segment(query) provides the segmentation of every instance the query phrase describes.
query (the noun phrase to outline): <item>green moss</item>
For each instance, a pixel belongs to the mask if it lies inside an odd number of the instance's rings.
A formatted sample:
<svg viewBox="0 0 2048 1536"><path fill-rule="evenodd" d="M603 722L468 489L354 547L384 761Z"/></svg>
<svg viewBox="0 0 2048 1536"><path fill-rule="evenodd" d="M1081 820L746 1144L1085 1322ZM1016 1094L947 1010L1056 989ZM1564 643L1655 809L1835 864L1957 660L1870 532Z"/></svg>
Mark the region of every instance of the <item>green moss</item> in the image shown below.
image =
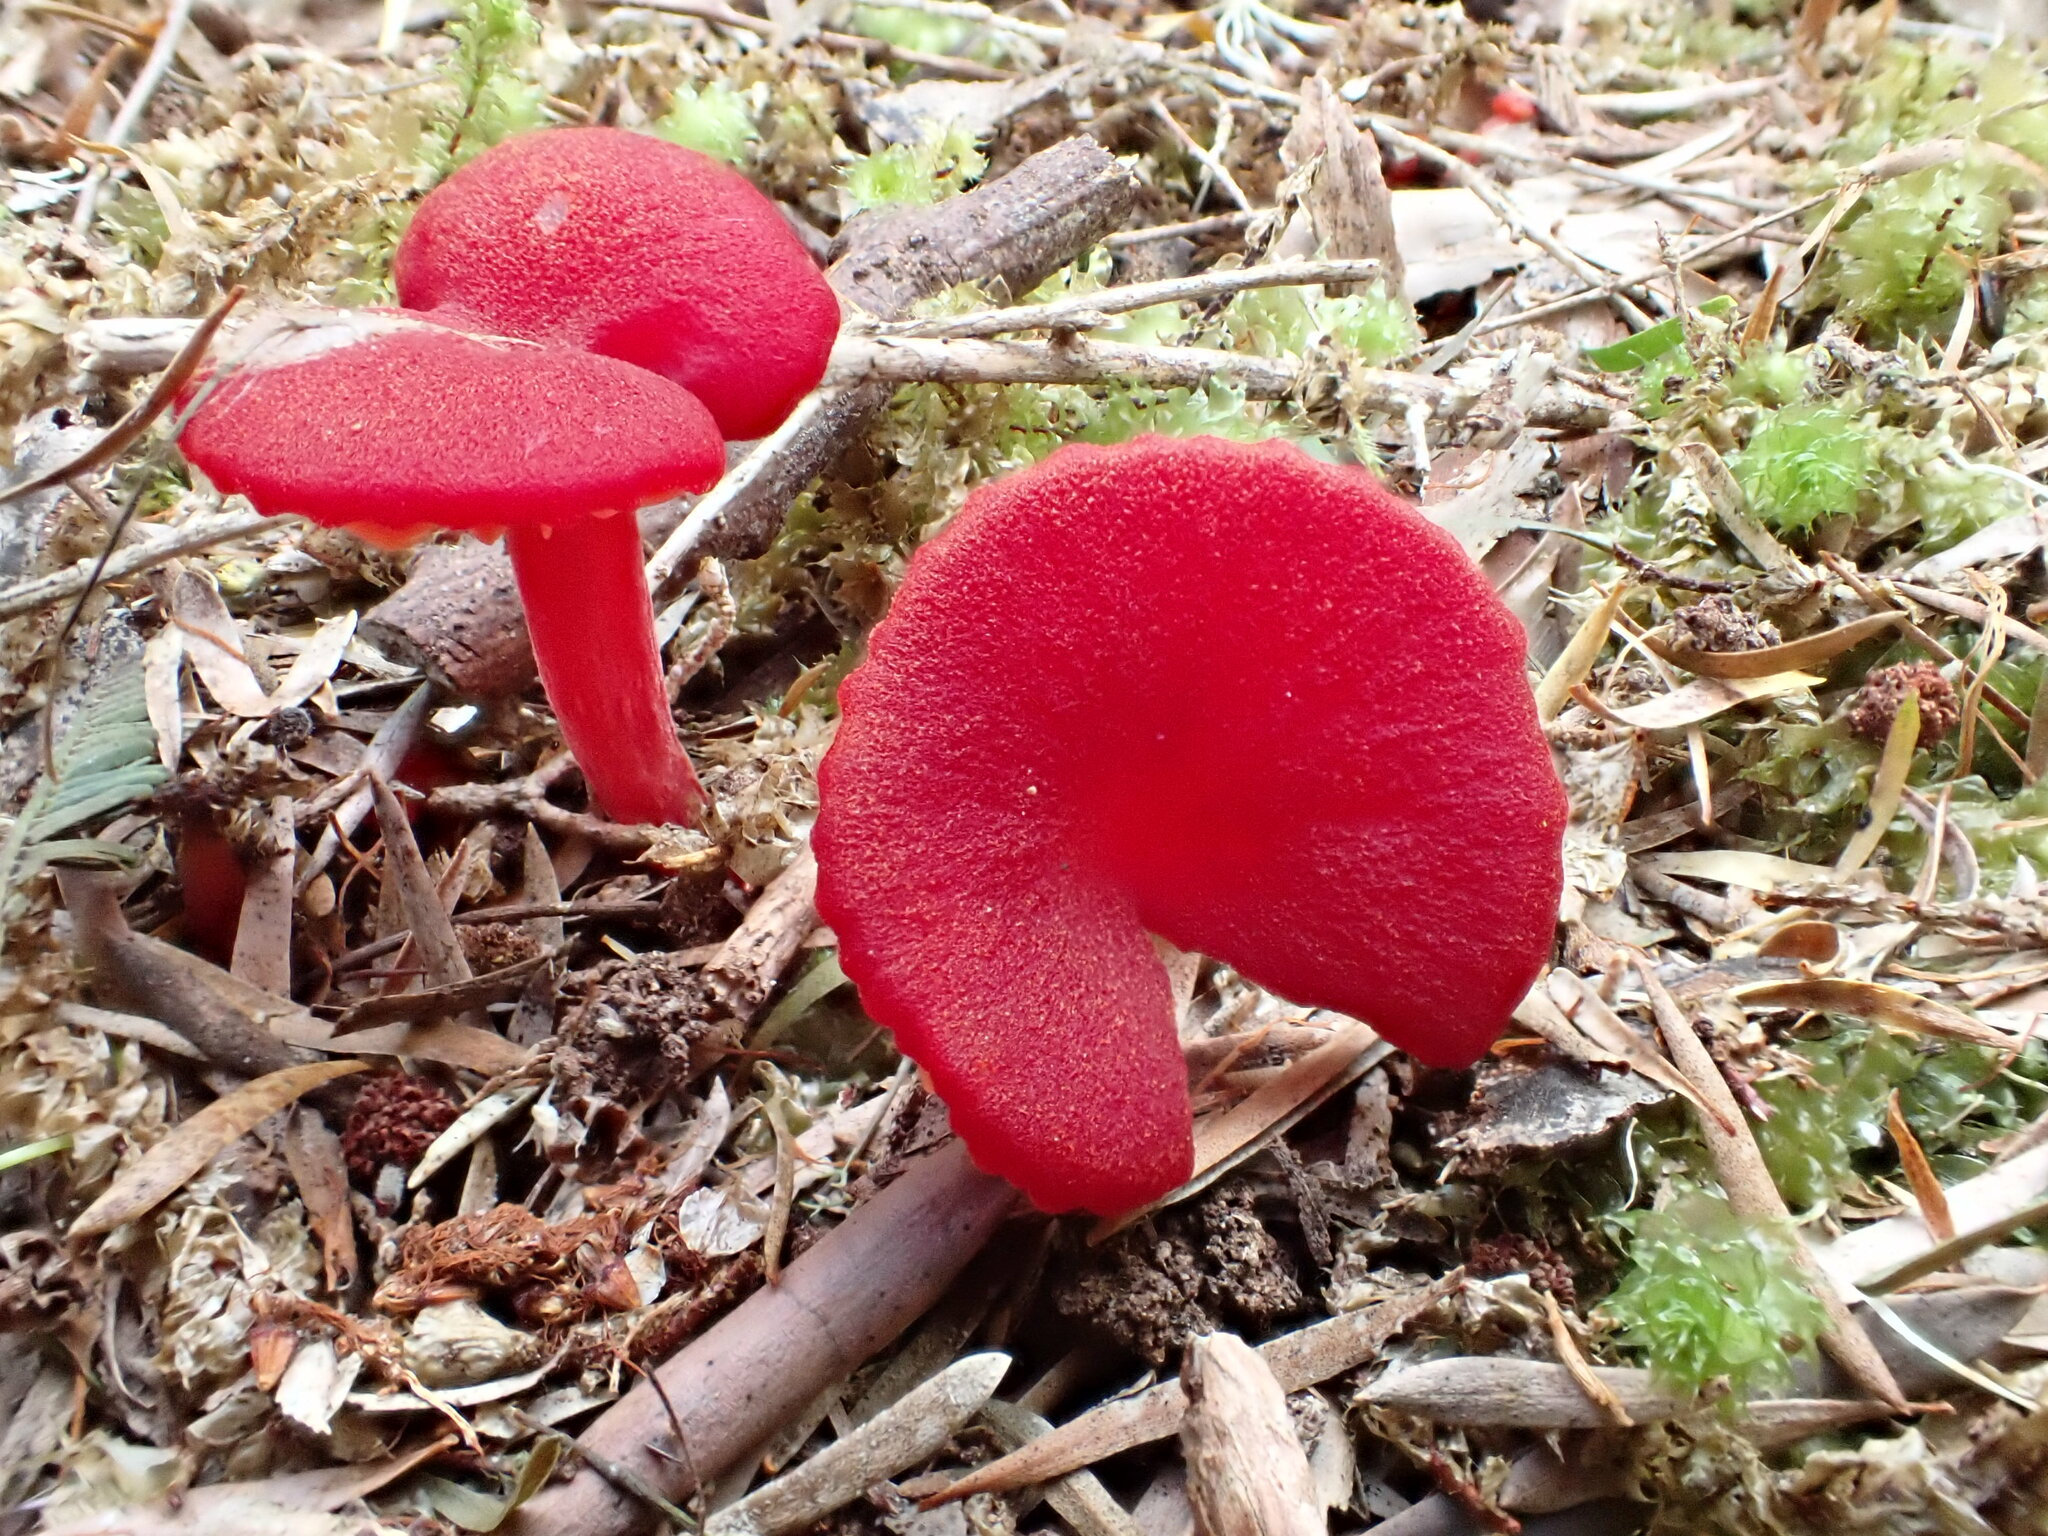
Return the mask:
<svg viewBox="0 0 2048 1536"><path fill-rule="evenodd" d="M1783 408L1802 400L1813 380L1813 369L1810 352L1805 349L1789 352L1778 344L1753 348L1739 360L1729 377L1728 390L1735 398L1771 408Z"/></svg>
<svg viewBox="0 0 2048 1536"><path fill-rule="evenodd" d="M934 15L901 7L857 6L852 13L851 30L859 35L877 39L905 49L932 54L952 54L963 48L972 35L972 24L962 19Z"/></svg>
<svg viewBox="0 0 2048 1536"><path fill-rule="evenodd" d="M1640 1353L1659 1376L1683 1388L1696 1389L1724 1377L1740 1392L1785 1381L1794 1351L1808 1349L1827 1319L1823 1308L1803 1281L1793 1259L1791 1235L1782 1226L1738 1217L1719 1194L1673 1181L1670 1199L1660 1208L1620 1219L1628 1234L1629 1271L1603 1308L1620 1326L1623 1343Z"/></svg>
<svg viewBox="0 0 2048 1536"><path fill-rule="evenodd" d="M1383 283L1375 283L1359 292L1335 297L1316 297L1313 290L1294 287L1251 290L1236 295L1223 314L1224 345L1266 356L1300 356L1325 343L1369 366L1383 366L1414 353L1424 341L1413 307L1405 299L1391 296Z"/></svg>
<svg viewBox="0 0 2048 1536"><path fill-rule="evenodd" d="M451 116L431 126L419 149L429 167L444 174L515 133L539 126L544 92L527 74L539 40L539 29L523 0L458 0L447 30L457 45L445 71L456 92L457 108Z"/></svg>
<svg viewBox="0 0 2048 1536"><path fill-rule="evenodd" d="M714 81L702 87L678 86L672 96L669 110L651 126L658 136L737 166L746 162L749 146L761 137L746 100L726 82Z"/></svg>
<svg viewBox="0 0 2048 1536"><path fill-rule="evenodd" d="M1755 1126L1756 1139L1775 1183L1794 1211L1828 1205L1863 1183L1854 1163L1859 1155L1886 1145L1886 1105L1892 1089L1912 1079L1920 1062L1912 1039L1883 1030L1846 1029L1823 1039L1802 1039L1796 1044L1804 1069L1759 1080L1756 1091L1774 1113Z"/></svg>
<svg viewBox="0 0 2048 1536"><path fill-rule="evenodd" d="M1899 337L1943 333L1951 327L1972 272L1972 259L1994 253L2012 213L2011 195L2028 181L2017 169L1975 151L1962 160L1886 181L1872 188L1855 215L1837 231L1819 277L1810 291L1813 301L1832 304L1844 318L1861 323L1874 339L1887 342Z"/></svg>
<svg viewBox="0 0 2048 1536"><path fill-rule="evenodd" d="M1748 498L1753 515L1781 534L1804 533L1823 517L1853 512L1872 472L1872 443L1868 429L1844 411L1826 404L1791 408L1766 418L1729 466Z"/></svg>
<svg viewBox="0 0 2048 1536"><path fill-rule="evenodd" d="M2028 503L2025 491L2010 478L1988 468L1962 466L1936 458L1905 479L1902 484L1903 508L1919 519L1921 533L1914 546L1922 557L1944 550L1999 519L2025 512Z"/></svg>
<svg viewBox="0 0 2048 1536"><path fill-rule="evenodd" d="M913 145L891 145L852 162L846 169L846 191L856 210L866 210L892 206L919 206L932 204L963 189L986 170L987 158L976 148L972 134L953 124L942 132Z"/></svg>

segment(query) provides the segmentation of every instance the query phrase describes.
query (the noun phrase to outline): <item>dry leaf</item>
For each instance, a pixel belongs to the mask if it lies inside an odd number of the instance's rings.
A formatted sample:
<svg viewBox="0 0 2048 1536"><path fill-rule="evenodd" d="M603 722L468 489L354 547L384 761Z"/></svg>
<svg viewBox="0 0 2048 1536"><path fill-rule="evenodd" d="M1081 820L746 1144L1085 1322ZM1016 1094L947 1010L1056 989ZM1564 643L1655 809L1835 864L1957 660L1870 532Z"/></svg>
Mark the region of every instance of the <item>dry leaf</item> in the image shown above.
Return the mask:
<svg viewBox="0 0 2048 1536"><path fill-rule="evenodd" d="M1234 1334L1207 1334L1190 1341L1182 1377L1189 1404L1181 1429L1181 1447L1187 1471L1187 1491L1201 1536L1325 1536L1327 1527L1309 1463L1295 1432L1284 1393L1273 1372L1257 1352Z"/></svg>
<svg viewBox="0 0 2048 1536"><path fill-rule="evenodd" d="M267 701L270 711L304 704L330 681L353 639L358 617L354 610L320 622L313 637L299 654Z"/></svg>
<svg viewBox="0 0 2048 1536"><path fill-rule="evenodd" d="M1637 705L1620 707L1599 703L1598 712L1619 723L1641 729L1669 729L1698 724L1739 705L1773 698L1818 686L1825 680L1814 674L1792 671L1751 678L1729 679L1701 677L1666 694Z"/></svg>
<svg viewBox="0 0 2048 1536"><path fill-rule="evenodd" d="M1705 651L1674 645L1656 631L1642 637L1644 645L1660 658L1704 677L1723 679L1756 679L1780 673L1808 670L1890 630L1906 620L1902 613L1879 613L1780 645L1740 651Z"/></svg>
<svg viewBox="0 0 2048 1536"><path fill-rule="evenodd" d="M424 968L426 984L431 987L451 986L472 979L472 973L434 881L426 867L404 811L383 775L373 769L369 774L379 828L383 838L385 879L395 886L411 936L411 945Z"/></svg>
<svg viewBox="0 0 2048 1536"><path fill-rule="evenodd" d="M1745 1007L1766 1006L1827 1013L1856 1019L1864 1023L2000 1050L2010 1050L2014 1044L2012 1037L1944 1003L1883 984L1832 977L1813 977L1761 983L1731 989L1730 996Z"/></svg>
<svg viewBox="0 0 2048 1536"><path fill-rule="evenodd" d="M150 1210L181 1188L245 1133L316 1086L368 1068L365 1062L351 1060L308 1064L279 1070L238 1087L185 1120L126 1169L72 1225L67 1236L74 1241L102 1235Z"/></svg>
<svg viewBox="0 0 2048 1536"><path fill-rule="evenodd" d="M340 1141L314 1108L302 1105L296 1107L282 1139L282 1148L291 1176L322 1246L326 1284L330 1293L339 1296L352 1289L357 1269L357 1253L344 1155Z"/></svg>
<svg viewBox="0 0 2048 1536"><path fill-rule="evenodd" d="M183 649L214 700L228 713L258 719L271 713L270 701L247 659L239 629L210 576L182 562L174 566L163 601L170 623L180 631Z"/></svg>

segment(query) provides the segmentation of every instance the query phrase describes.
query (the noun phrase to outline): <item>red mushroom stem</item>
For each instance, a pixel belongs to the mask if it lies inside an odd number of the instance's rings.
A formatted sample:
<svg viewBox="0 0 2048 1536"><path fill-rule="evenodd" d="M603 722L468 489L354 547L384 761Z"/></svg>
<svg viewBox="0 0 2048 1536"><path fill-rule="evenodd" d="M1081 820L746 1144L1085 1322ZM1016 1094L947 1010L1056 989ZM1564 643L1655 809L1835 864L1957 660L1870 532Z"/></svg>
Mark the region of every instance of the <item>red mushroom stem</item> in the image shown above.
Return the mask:
<svg viewBox="0 0 2048 1536"><path fill-rule="evenodd" d="M510 527L504 535L525 609L539 674L562 733L596 801L612 819L623 822L687 823L695 820L708 798L680 743L667 701L636 519L620 514L547 527Z"/></svg>

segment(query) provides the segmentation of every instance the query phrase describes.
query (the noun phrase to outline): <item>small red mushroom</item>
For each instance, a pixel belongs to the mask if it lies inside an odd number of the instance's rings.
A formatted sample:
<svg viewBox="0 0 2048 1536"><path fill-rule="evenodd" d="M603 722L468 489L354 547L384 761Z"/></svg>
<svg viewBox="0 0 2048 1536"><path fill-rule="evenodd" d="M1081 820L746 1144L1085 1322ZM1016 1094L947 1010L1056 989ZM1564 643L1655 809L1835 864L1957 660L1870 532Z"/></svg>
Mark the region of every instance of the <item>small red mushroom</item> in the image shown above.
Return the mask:
<svg viewBox="0 0 2048 1536"><path fill-rule="evenodd" d="M864 661L841 688L842 722L821 770L817 904L869 1011L928 1072L978 1164L1017 1183L1041 1208L1118 1212L1162 1195L1190 1175L1190 1107L1167 979L1148 934L1219 959L1292 1002L1349 1012L1429 1064L1466 1065L1485 1050L1546 961L1555 924L1567 807L1530 697L1522 631L1454 541L1360 470L1330 467L1282 445L1148 438L1115 448L1064 447L1035 468L983 486L916 558Z"/></svg>
<svg viewBox="0 0 2048 1536"><path fill-rule="evenodd" d="M1513 85L1507 85L1493 95L1490 106L1490 121L1505 125L1522 125L1535 121L1541 109L1535 97Z"/></svg>
<svg viewBox="0 0 2048 1536"><path fill-rule="evenodd" d="M669 715L634 509L647 503L710 487L724 470L723 446L713 419L690 393L653 373L589 353L470 335L388 313L335 311L289 321L257 341L201 404L181 435L184 454L225 492L244 494L263 513L290 513L398 543L432 529L505 530L541 678L566 740L600 806L614 819L636 823L692 820L705 798Z"/></svg>
<svg viewBox="0 0 2048 1536"><path fill-rule="evenodd" d="M701 154L649 136L609 127L552 129L508 139L458 170L423 200L397 249L392 272L401 305L458 328L577 347L630 362L678 383L706 403L727 438L755 438L773 430L822 376L839 323L838 300L774 203L738 173Z"/></svg>

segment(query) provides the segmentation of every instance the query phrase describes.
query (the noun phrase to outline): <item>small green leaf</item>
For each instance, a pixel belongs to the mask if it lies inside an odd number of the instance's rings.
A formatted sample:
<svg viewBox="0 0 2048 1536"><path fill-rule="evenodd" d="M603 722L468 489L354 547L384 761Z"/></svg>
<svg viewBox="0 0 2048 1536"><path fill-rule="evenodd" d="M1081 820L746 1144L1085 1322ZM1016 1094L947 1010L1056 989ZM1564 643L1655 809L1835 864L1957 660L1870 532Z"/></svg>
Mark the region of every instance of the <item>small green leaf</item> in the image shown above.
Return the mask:
<svg viewBox="0 0 2048 1536"><path fill-rule="evenodd" d="M1679 317L1673 316L1636 334L1607 346L1589 349L1584 352L1585 358L1602 371L1624 371L1645 365L1681 347L1684 341L1683 323ZM1736 308L1736 301L1730 295L1717 295L1697 307L1696 314L1716 318L1731 314Z"/></svg>
<svg viewBox="0 0 2048 1536"><path fill-rule="evenodd" d="M1585 359L1602 371L1624 371L1643 366L1681 346L1683 342L1682 322L1674 316L1620 341L1601 347L1585 350Z"/></svg>
<svg viewBox="0 0 2048 1536"><path fill-rule="evenodd" d="M72 1133L67 1132L0 1151L0 1173L43 1157L70 1150L73 1144Z"/></svg>

